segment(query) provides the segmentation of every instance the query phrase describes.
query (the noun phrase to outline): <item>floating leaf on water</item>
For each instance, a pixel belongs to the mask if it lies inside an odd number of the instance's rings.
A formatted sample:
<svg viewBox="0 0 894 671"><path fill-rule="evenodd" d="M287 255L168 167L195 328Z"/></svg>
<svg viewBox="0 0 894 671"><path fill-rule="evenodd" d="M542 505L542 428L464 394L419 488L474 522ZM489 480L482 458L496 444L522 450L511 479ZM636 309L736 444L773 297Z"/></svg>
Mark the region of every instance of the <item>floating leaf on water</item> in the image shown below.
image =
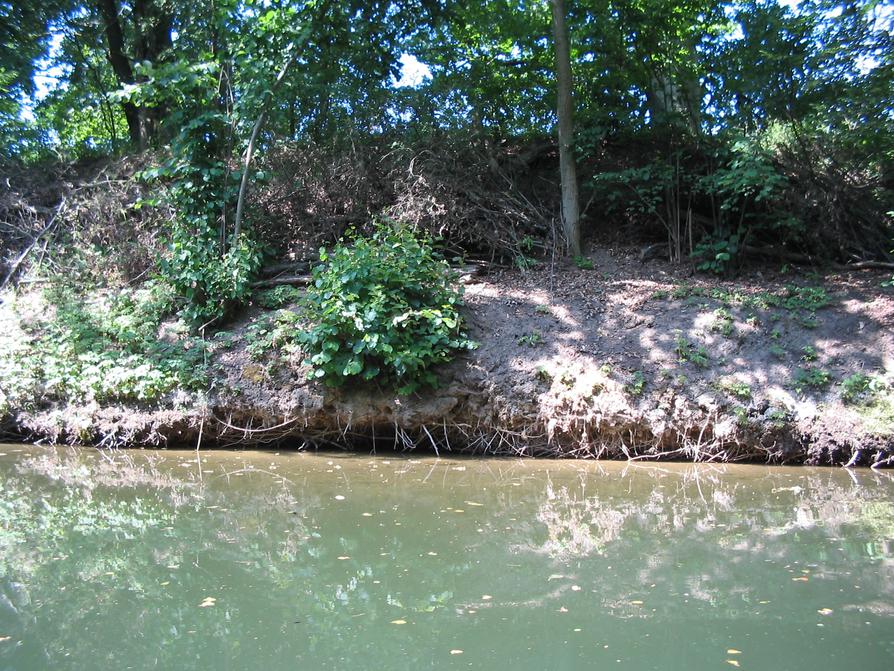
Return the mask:
<svg viewBox="0 0 894 671"><path fill-rule="evenodd" d="M389 623L396 625L402 625L406 624L406 621L402 619L395 619L397 620L393 620Z"/></svg>
<svg viewBox="0 0 894 671"><path fill-rule="evenodd" d="M834 612L832 609L828 608L822 608L817 611L817 612L822 615L829 615L833 613Z"/></svg>

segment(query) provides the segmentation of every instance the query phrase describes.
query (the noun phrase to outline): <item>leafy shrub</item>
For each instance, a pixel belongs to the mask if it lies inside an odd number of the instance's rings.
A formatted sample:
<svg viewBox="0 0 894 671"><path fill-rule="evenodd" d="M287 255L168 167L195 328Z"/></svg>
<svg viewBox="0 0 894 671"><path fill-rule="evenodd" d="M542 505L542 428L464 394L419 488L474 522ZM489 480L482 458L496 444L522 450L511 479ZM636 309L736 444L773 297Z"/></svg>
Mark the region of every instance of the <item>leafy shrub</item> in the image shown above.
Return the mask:
<svg viewBox="0 0 894 671"><path fill-rule="evenodd" d="M704 347L690 342L679 333L675 339L675 351L681 363L691 362L700 368L708 368L710 361L708 354Z"/></svg>
<svg viewBox="0 0 894 671"><path fill-rule="evenodd" d="M176 225L171 237L170 257L162 260L161 269L166 279L185 302L182 312L185 317L194 322L205 322L224 316L235 307L245 302L251 295L250 282L261 261L260 249L244 233L238 240L233 242L225 254L219 255L215 231L207 228L199 235L181 223Z"/></svg>
<svg viewBox="0 0 894 671"><path fill-rule="evenodd" d="M830 303L830 299L824 288L820 287L801 287L794 285L787 285L783 293L772 296L776 300L770 304L783 307L791 311L802 310L813 312L826 306Z"/></svg>
<svg viewBox="0 0 894 671"><path fill-rule="evenodd" d="M633 371L631 380L625 387L625 389L631 396L638 397L642 395L645 389L646 381L643 371L638 370Z"/></svg>
<svg viewBox="0 0 894 671"><path fill-rule="evenodd" d="M543 339L540 333L536 331L532 331L531 333L523 335L517 338L517 344L521 346L533 347L537 347L543 344Z"/></svg>
<svg viewBox="0 0 894 671"><path fill-rule="evenodd" d="M247 327L245 335L246 350L252 358L259 361L279 351L292 351L295 338L295 327L299 319L299 314L285 309L280 309L273 313L265 313Z"/></svg>
<svg viewBox="0 0 894 671"><path fill-rule="evenodd" d="M719 333L728 338L733 336L735 330L733 317L731 312L725 308L719 308L714 311L714 319L709 328L713 332Z"/></svg>
<svg viewBox="0 0 894 671"><path fill-rule="evenodd" d="M698 270L710 272L716 274L722 274L727 270L729 265L738 254L740 243L740 237L737 232L727 237L721 236L708 236L697 244L692 254L694 258L702 260L697 266Z"/></svg>
<svg viewBox="0 0 894 671"><path fill-rule="evenodd" d="M818 354L816 350L812 345L806 345L801 349L802 355L801 359L806 362L816 361L818 358Z"/></svg>
<svg viewBox="0 0 894 671"><path fill-rule="evenodd" d="M595 267L593 262L590 258L582 256L574 256L574 262L577 267L582 270L594 270Z"/></svg>
<svg viewBox="0 0 894 671"><path fill-rule="evenodd" d="M746 401L751 399L752 395L752 390L749 384L739 380L728 378L725 378L715 381L714 385L718 390L736 398Z"/></svg>
<svg viewBox="0 0 894 671"><path fill-rule="evenodd" d="M341 385L348 379L377 380L396 387L400 393L409 393L424 385L434 385L437 379L431 369L436 364L449 361L457 351L475 347L463 332L459 309L462 304L462 289L456 284L457 276L434 250L430 239L418 237L406 227L387 222L378 224L371 239L353 236L352 244L340 243L331 252L321 249L321 264L313 269L313 282L307 293L307 317L315 325L298 338L310 354L311 376L333 386Z"/></svg>
<svg viewBox="0 0 894 671"><path fill-rule="evenodd" d="M841 385L841 397L845 403L853 404L860 403L870 404L874 402L878 396L882 394L888 389L884 379L879 376L869 376L862 373L855 373L842 380Z"/></svg>
<svg viewBox="0 0 894 671"><path fill-rule="evenodd" d="M183 301L183 315L193 322L208 322L224 316L251 296L249 283L261 260L260 249L244 231L221 230L221 213L234 210L239 179L231 174L224 147L231 143L232 119L222 112L217 102L218 90L217 69L210 63L190 64L175 62L158 66L143 63L138 66L142 81L116 94L138 105L152 106L165 105L171 109L164 122L165 130L173 131L165 161L141 172L142 179L164 183L163 198L173 211L169 241L170 255L161 261L161 271Z"/></svg>

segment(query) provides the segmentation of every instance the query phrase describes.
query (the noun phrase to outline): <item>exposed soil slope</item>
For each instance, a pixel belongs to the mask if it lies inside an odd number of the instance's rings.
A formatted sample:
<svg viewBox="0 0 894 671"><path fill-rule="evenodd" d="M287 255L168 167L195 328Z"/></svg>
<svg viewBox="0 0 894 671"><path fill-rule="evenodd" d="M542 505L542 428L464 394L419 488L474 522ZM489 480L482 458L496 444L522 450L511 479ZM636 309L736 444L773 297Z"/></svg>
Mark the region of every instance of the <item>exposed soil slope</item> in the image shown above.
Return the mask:
<svg viewBox="0 0 894 671"><path fill-rule="evenodd" d="M465 290L470 334L481 345L443 369L441 388L402 398L377 388L329 389L308 381L302 354L255 358L248 352L249 326L259 313L253 309L232 329L234 345L215 353L213 383L203 401L181 393L160 406L68 406L18 413L14 426L23 437L75 442L88 440L109 445L197 444L212 445L275 443L295 447L332 444L517 455L886 464L894 459L894 294L881 286L883 275L867 272L811 277L765 272L727 282L695 275L661 262L640 263L636 252L599 249L591 253L592 271L570 266L543 267L525 272L504 269L470 280ZM841 383L859 372L888 386L873 396L842 400L849 386Z"/></svg>

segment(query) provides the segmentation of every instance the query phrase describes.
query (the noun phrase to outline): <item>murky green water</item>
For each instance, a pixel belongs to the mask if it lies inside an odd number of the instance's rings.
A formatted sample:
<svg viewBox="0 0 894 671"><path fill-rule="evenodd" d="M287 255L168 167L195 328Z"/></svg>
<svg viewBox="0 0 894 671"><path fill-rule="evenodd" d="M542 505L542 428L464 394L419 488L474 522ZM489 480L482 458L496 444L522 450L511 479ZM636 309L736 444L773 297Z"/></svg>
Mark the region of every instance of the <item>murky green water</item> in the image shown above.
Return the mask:
<svg viewBox="0 0 894 671"><path fill-rule="evenodd" d="M193 451L116 454L0 445L0 669L263 669L620 669L893 669L894 660L894 478L884 473L756 467L639 466L570 462L420 459L265 453L204 453L198 465Z"/></svg>

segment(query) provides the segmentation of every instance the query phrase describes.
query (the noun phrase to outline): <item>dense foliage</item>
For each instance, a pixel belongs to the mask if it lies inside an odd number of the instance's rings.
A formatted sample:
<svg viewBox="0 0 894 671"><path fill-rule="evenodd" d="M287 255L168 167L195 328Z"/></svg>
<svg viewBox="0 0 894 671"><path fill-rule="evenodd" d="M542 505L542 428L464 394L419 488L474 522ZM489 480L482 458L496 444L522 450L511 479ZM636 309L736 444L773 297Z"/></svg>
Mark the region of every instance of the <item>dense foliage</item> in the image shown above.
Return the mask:
<svg viewBox="0 0 894 671"><path fill-rule="evenodd" d="M79 163L138 153L149 156L152 197L139 202L165 211L156 239L166 241L160 267L196 325L218 319L246 300L265 244L280 252L317 237L333 241L349 226L383 213L444 236L449 244L492 257L529 256L525 248L546 251L557 245L556 70L550 6L556 2L407 0L385 2L314 0L222 0L207 4L174 0L37 0L0 6L0 158L11 166ZM778 256L780 262L890 260L894 234L894 57L891 6L876 0L563 0L573 84L574 132L583 234L644 242L667 241L670 260L693 259L701 270L723 273L735 270L748 255ZM4 271L38 230L24 230L4 214ZM121 218L133 211L132 201L122 203Z"/></svg>
<svg viewBox="0 0 894 671"><path fill-rule="evenodd" d="M313 326L299 339L311 354L312 376L336 387L351 379L374 380L396 386L401 393L408 393L423 385L436 385L437 379L431 367L450 360L457 352L475 346L463 333L461 314L462 294L455 274L433 249L429 240L417 236L406 227L383 223L370 238L355 236L350 243L339 243L330 251L320 250L321 264L313 270L313 283L308 292L306 316Z"/></svg>

